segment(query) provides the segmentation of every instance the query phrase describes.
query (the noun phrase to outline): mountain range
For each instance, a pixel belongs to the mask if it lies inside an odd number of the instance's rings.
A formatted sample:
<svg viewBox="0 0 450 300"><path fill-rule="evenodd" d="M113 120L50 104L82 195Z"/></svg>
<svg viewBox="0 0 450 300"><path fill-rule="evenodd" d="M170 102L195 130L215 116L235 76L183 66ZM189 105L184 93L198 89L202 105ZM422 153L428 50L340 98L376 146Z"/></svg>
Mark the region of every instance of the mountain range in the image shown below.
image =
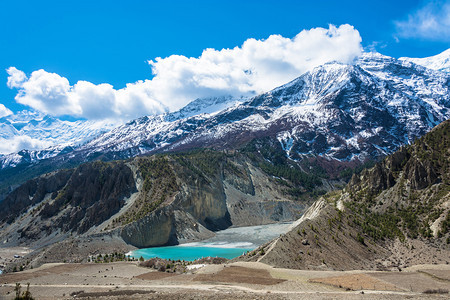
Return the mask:
<svg viewBox="0 0 450 300"><path fill-rule="evenodd" d="M11 144L16 144L14 148L24 148L17 152L5 155L0 155L3 165L13 167L20 163L31 162L55 156L72 150L77 146L86 142L90 139L116 127L119 124L111 121L94 121L78 120L74 121L62 120L39 112L26 110L0 118L0 140L6 144L5 149L0 147L1 150L6 150L11 148Z"/></svg>
<svg viewBox="0 0 450 300"><path fill-rule="evenodd" d="M363 161L367 158L374 158L394 152L400 145L410 142L450 116L449 79L448 75L433 71L413 64L374 54L366 54L354 65L331 63L318 67L283 86L239 104L213 114L204 113L185 118L174 118L172 114L153 117L144 117L112 130L76 149L88 157L94 153L110 153L115 158L123 158L134 155L199 147L234 148L255 138L270 136L279 140L289 157L296 159L309 154L322 155L333 159L349 161L356 159Z"/></svg>
<svg viewBox="0 0 450 300"><path fill-rule="evenodd" d="M16 147L25 147L19 150L45 150L48 146L60 148L64 146L76 147L83 143L96 137L100 134L110 130L118 125L118 122L77 120L68 121L33 111L23 111L0 118L0 139L11 140L15 137L20 137L30 142ZM169 120L179 119L193 116L197 114L217 112L226 108L232 103L244 102L245 98L232 99L229 95L228 97L215 97L195 100L179 111L170 114ZM430 69L448 73L450 69L450 49L437 55L424 58L409 58L405 57L399 58L400 61L413 63ZM369 53L364 53L362 59L355 64L360 64L362 60L372 55ZM8 154L7 149L0 149L1 153ZM34 144L30 145L31 140Z"/></svg>
<svg viewBox="0 0 450 300"><path fill-rule="evenodd" d="M217 149L234 149L256 138L270 137L278 140L288 156L293 159L318 155L328 161L336 161L343 164L375 160L396 150L401 145L410 143L450 116L449 75L445 72L433 70L414 63L415 59L396 59L376 53L365 53L353 64L329 63L315 68L283 86L252 98L234 98L229 96L195 100L177 112L139 118L94 137L96 133L108 128L82 122L70 127L72 135L60 134L72 143L37 151L23 151L0 157L0 168L4 170L19 166L35 168L36 162L44 160L44 164L68 166L95 159L107 160L128 158L138 155L203 147L211 147ZM426 62L439 62L448 56L448 51L431 58ZM55 134L53 130L35 130L37 138L43 132ZM45 123L49 119L43 119L39 124ZM40 172L30 172L35 175Z"/></svg>

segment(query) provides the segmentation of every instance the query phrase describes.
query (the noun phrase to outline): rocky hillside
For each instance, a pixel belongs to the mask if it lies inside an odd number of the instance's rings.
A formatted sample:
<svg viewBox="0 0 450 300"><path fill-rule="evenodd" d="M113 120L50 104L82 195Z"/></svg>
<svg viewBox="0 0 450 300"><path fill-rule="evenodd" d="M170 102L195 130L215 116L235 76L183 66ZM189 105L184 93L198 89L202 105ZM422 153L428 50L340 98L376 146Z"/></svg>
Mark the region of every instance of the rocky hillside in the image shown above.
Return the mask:
<svg viewBox="0 0 450 300"><path fill-rule="evenodd" d="M99 225L108 219L124 205L124 199L136 191L135 183L131 169L122 162L104 163L100 161L81 165L77 169L63 170L47 174L27 182L16 189L1 203L0 224L1 237L5 245L29 245L34 243L41 245L54 242L73 234L82 234L88 231L91 227Z"/></svg>
<svg viewBox="0 0 450 300"><path fill-rule="evenodd" d="M256 225L298 219L315 195L333 189L332 185L339 182L308 174L302 171L300 165L294 165L286 159L273 164L274 158L257 152L251 154L245 151L222 151L198 150L184 153L138 157L130 161L96 162L83 164L74 169L66 169L50 173L29 181L14 190L0 205L0 239L5 246L25 245L37 248L70 238L85 238L89 236L113 236L132 246L144 247L175 244L214 236L214 231L232 226Z"/></svg>
<svg viewBox="0 0 450 300"><path fill-rule="evenodd" d="M445 121L423 137L417 140L410 146L404 147L370 169L365 170L359 175L354 175L350 182L342 191L329 193L313 204L289 232L279 238L242 258L246 260L256 260L276 266L282 267L308 269L400 269L405 266L424 263L449 263L450 249L450 121Z"/></svg>

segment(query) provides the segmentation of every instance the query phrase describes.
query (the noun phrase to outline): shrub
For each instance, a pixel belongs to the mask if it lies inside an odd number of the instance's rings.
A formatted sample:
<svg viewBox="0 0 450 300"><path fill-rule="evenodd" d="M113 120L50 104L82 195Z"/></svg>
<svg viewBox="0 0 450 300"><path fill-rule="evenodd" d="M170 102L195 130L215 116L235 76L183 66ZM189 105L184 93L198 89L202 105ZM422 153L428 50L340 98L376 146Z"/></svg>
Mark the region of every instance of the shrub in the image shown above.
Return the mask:
<svg viewBox="0 0 450 300"><path fill-rule="evenodd" d="M362 237L358 232L357 237L357 241L363 245L367 245L365 243L364 237Z"/></svg>
<svg viewBox="0 0 450 300"><path fill-rule="evenodd" d="M438 288L440 289L428 289L423 292L425 294L448 294L450 290L444 289Z"/></svg>

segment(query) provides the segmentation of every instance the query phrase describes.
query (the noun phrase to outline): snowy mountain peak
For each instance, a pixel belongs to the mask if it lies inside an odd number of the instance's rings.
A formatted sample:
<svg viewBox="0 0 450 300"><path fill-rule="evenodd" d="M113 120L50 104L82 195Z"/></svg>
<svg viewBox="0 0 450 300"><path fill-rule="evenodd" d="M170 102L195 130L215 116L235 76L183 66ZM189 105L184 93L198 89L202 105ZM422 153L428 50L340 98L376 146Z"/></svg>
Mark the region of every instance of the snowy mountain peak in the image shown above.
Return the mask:
<svg viewBox="0 0 450 300"><path fill-rule="evenodd" d="M450 73L450 48L441 53L434 56L422 58L411 58L405 57L399 58L399 60L412 62L418 65L424 66L424 67L435 70L443 72Z"/></svg>
<svg viewBox="0 0 450 300"><path fill-rule="evenodd" d="M213 114L228 108L239 104L249 99L243 96L238 97L234 97L230 95L225 96L211 97L199 98L194 100L189 103L181 109L175 112L168 114L167 118L171 120L176 120L190 117L201 114Z"/></svg>
<svg viewBox="0 0 450 300"><path fill-rule="evenodd" d="M317 67L286 84L279 87L271 91L255 97L251 99L250 106L257 106L280 107L286 105L309 105L316 104L317 100L323 95L338 90L348 83L355 66L332 62Z"/></svg>

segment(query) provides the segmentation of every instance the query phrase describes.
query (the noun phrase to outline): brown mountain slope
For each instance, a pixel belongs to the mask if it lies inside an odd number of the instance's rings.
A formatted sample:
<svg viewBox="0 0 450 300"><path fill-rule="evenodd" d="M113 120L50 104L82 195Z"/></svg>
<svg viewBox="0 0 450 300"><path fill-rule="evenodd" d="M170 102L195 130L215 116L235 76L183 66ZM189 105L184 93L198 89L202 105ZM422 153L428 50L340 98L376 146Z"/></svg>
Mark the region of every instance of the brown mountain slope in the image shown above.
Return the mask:
<svg viewBox="0 0 450 300"><path fill-rule="evenodd" d="M445 121L413 144L400 150L372 168L354 176L348 185L341 191L328 194L313 205L288 233L241 258L245 260L257 260L274 266L304 269L374 269L399 268L420 263L450 263L450 216L450 121Z"/></svg>
<svg viewBox="0 0 450 300"><path fill-rule="evenodd" d="M105 235L115 237L135 247L146 247L173 244L210 237L215 230L224 229L232 225L239 226L256 225L295 220L303 213L308 203L297 199L290 191L292 183L269 175L262 170L260 166L243 154L204 150L200 150L187 153L138 157L129 161L99 162L85 163L74 169L53 172L29 181L12 192L0 205L0 240L4 247L24 246L36 249L69 238Z"/></svg>

